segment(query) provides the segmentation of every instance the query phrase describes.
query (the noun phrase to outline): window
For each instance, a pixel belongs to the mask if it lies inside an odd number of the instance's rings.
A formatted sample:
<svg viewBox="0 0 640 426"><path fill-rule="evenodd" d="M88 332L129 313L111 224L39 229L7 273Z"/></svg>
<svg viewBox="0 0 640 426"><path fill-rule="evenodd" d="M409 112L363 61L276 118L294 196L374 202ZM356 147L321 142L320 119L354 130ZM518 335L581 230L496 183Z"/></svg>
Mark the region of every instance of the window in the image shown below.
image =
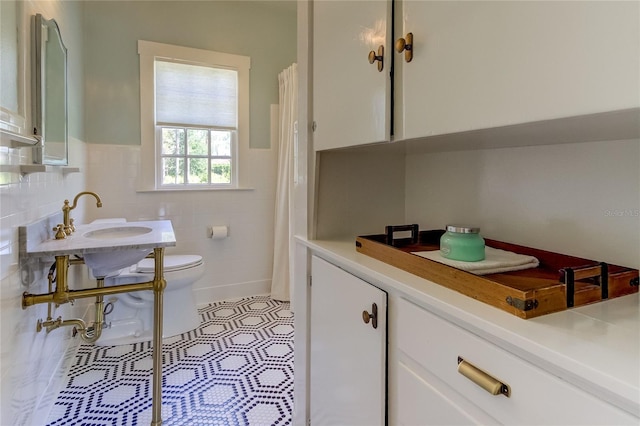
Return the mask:
<svg viewBox="0 0 640 426"><path fill-rule="evenodd" d="M245 181L246 171L242 163L249 139L248 113L249 67L251 60L247 57L143 41L138 41L138 50L140 57L140 76L142 156L141 190L155 190L240 188Z"/></svg>
<svg viewBox="0 0 640 426"><path fill-rule="evenodd" d="M235 169L234 158L231 154L233 148L232 140L236 133L229 130L216 130L197 128L167 127L160 127L162 142L160 168L162 185L232 184L231 174Z"/></svg>

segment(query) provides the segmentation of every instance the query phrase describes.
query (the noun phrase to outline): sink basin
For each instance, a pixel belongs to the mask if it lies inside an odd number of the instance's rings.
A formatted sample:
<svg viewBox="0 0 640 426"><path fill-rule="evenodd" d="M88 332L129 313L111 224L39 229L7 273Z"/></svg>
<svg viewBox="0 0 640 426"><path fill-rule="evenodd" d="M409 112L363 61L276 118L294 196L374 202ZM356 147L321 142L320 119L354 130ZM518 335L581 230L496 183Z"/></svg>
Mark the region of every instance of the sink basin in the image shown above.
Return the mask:
<svg viewBox="0 0 640 426"><path fill-rule="evenodd" d="M133 237L143 235L148 233L152 231L152 228L141 226L120 226L116 227L106 228L87 232L82 236L86 238L103 239L116 239Z"/></svg>
<svg viewBox="0 0 640 426"><path fill-rule="evenodd" d="M147 248L131 248L115 247L110 250L88 253L84 253L84 262L91 270L94 277L98 278L105 277L118 271L121 269L135 264L147 256L152 251ZM131 238L134 243L136 237L141 236L151 232L153 228L141 226L118 226L95 230L84 233L81 237L92 239L100 240L107 243L112 239L115 246L122 243L124 239Z"/></svg>

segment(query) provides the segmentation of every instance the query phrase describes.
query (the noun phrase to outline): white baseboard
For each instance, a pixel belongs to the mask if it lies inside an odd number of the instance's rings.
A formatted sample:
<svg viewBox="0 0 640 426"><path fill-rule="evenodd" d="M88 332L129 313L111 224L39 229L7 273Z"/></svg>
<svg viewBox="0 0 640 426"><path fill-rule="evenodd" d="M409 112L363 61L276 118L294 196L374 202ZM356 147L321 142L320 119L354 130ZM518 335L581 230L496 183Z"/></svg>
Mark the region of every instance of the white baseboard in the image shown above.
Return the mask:
<svg viewBox="0 0 640 426"><path fill-rule="evenodd" d="M202 288L196 288L194 291L198 307L217 301L228 300L259 295L269 294L271 290L271 280L262 280L258 281L255 281L231 284L228 285Z"/></svg>

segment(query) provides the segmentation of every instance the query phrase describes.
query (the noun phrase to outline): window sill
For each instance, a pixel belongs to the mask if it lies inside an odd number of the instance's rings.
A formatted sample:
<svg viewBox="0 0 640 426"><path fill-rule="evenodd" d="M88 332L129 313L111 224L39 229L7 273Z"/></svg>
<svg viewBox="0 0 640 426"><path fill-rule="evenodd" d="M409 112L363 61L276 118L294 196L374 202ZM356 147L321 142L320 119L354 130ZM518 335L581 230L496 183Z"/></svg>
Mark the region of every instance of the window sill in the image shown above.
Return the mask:
<svg viewBox="0 0 640 426"><path fill-rule="evenodd" d="M221 191L252 191L256 188L248 187L230 187L226 188L222 187L208 187L206 188L171 188L149 189L139 189L135 191L138 193L142 193L175 192L198 192Z"/></svg>

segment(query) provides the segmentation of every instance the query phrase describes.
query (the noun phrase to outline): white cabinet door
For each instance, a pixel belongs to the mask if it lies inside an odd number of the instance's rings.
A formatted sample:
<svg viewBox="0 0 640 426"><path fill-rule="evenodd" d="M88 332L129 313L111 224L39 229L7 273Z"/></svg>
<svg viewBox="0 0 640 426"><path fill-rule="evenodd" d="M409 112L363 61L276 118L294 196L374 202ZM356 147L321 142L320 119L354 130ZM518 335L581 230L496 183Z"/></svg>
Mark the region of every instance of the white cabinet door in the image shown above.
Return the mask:
<svg viewBox="0 0 640 426"><path fill-rule="evenodd" d="M311 424L315 426L324 425L381 425L385 424L386 385L386 293L314 255L312 261L311 311L310 402ZM377 304L377 328L373 328L371 320L368 324L363 321L363 310L371 313L373 304Z"/></svg>
<svg viewBox="0 0 640 426"><path fill-rule="evenodd" d="M314 44L313 49L313 117L315 128L313 139L314 149L319 150L388 141L390 136L390 58L392 54L389 50L391 0L355 1L342 1L320 0L313 3ZM383 69L380 73L376 63L370 64L367 57L370 51L378 52L380 46L385 47Z"/></svg>
<svg viewBox="0 0 640 426"><path fill-rule="evenodd" d="M406 0L397 3L402 9L395 39L412 31L414 56L410 63L405 63L399 54L396 58L396 69L401 68L401 85L395 87L402 114L396 120L404 122L403 129L396 125L396 135L402 131L406 139L491 127L638 107L640 103L640 43L640 2L601 1L597 2L439 1L421 1Z"/></svg>

